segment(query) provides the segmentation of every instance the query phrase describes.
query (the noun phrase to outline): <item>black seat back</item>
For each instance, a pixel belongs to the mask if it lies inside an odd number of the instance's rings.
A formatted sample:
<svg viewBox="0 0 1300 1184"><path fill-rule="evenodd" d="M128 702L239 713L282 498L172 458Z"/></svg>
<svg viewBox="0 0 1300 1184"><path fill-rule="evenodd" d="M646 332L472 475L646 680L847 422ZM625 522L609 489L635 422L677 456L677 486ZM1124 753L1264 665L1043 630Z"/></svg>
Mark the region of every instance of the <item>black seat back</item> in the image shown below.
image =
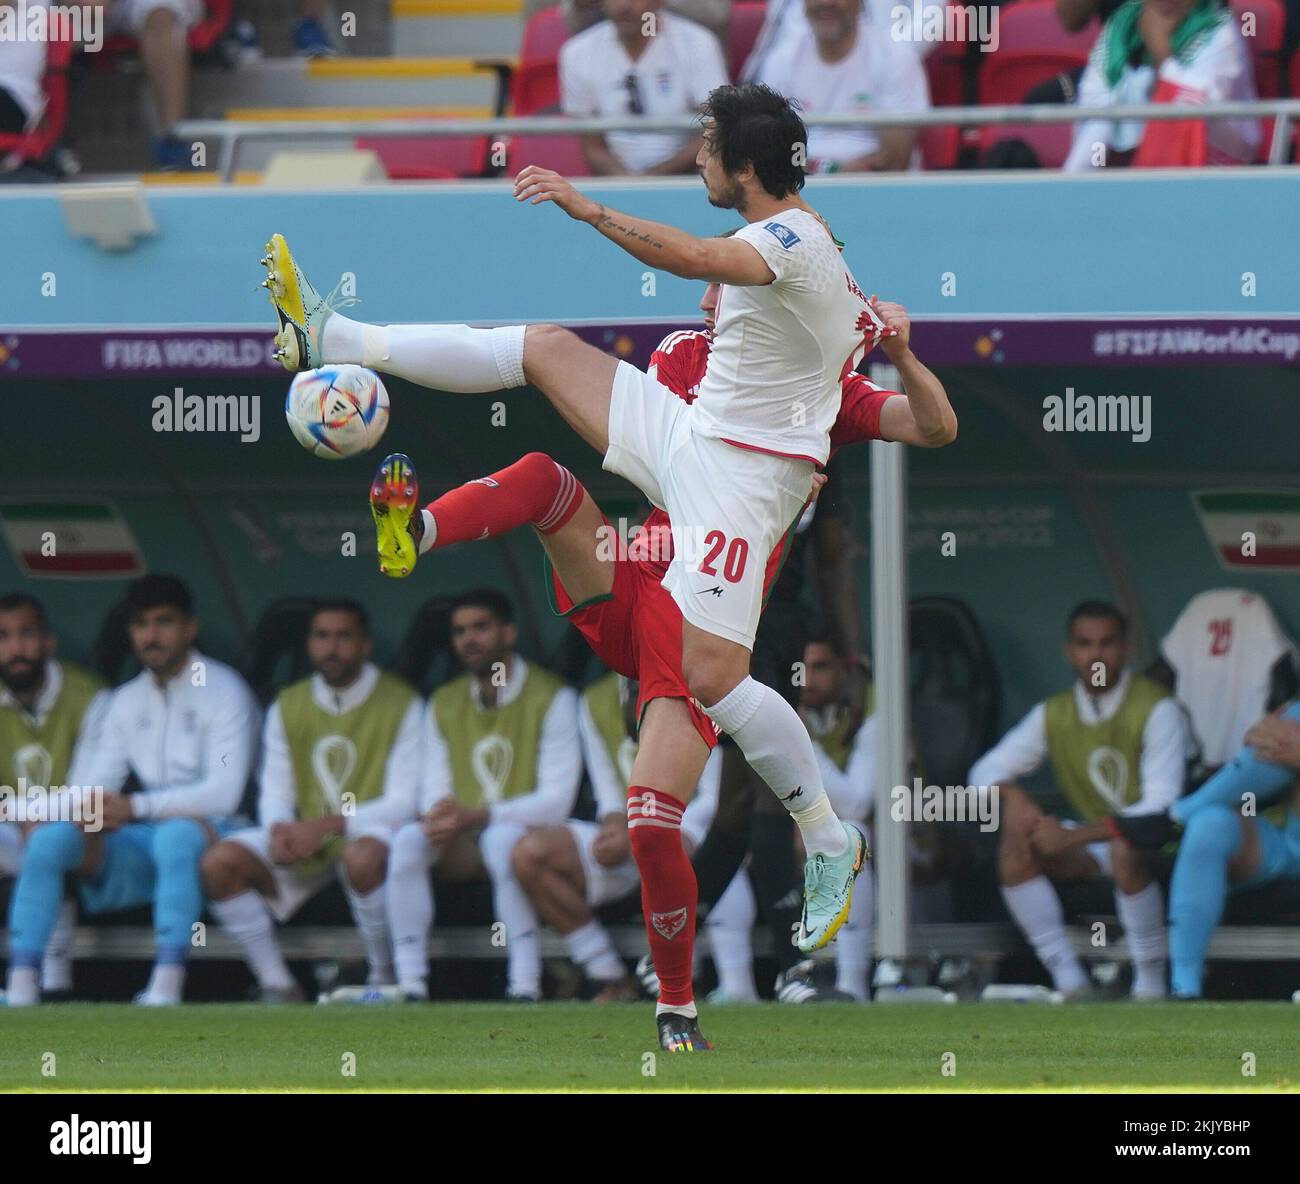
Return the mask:
<svg viewBox="0 0 1300 1184"><path fill-rule="evenodd" d="M297 596L278 599L265 609L244 646L237 666L263 705L268 704L283 687L308 675L310 670L305 647L306 638L312 615L318 603L314 598Z"/></svg>
<svg viewBox="0 0 1300 1184"><path fill-rule="evenodd" d="M1000 680L988 641L969 607L957 599L929 597L914 600L910 607L911 721L921 769L927 783L942 785L965 785L972 764L995 742L1000 710Z"/></svg>
<svg viewBox="0 0 1300 1184"><path fill-rule="evenodd" d="M424 602L415 613L390 666L391 670L426 696L460 670L460 664L450 649L450 619L453 600L445 597L437 597Z"/></svg>

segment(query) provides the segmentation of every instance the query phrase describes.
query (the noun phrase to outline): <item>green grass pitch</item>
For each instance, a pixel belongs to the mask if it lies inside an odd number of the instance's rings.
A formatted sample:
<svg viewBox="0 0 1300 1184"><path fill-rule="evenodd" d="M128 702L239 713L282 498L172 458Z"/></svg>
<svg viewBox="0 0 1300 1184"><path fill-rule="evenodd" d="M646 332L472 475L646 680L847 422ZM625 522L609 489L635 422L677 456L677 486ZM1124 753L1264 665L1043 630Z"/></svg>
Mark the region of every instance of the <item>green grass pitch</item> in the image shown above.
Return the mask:
<svg viewBox="0 0 1300 1184"><path fill-rule="evenodd" d="M541 1005L462 1004L264 1008L220 1005L145 1010L122 1005L60 1005L0 1012L0 1090L436 1091L527 1090L563 1091L856 1090L994 1091L1295 1090L1300 1086L1300 1011L1291 1004L843 1005L708 1007L703 1024L717 1051L695 1056L656 1054L651 1005L596 1006L561 1003ZM1254 1054L1255 1076L1243 1075L1243 1054ZM349 1053L355 1058L355 1074L345 1074Z"/></svg>

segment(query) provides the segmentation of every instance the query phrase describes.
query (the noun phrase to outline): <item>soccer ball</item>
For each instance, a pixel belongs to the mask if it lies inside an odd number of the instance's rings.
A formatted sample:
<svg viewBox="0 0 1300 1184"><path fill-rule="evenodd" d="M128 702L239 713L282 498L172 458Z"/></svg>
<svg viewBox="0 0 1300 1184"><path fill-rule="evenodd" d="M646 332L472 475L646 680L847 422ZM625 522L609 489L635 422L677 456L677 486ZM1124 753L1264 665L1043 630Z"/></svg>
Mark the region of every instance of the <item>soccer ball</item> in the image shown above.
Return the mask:
<svg viewBox="0 0 1300 1184"><path fill-rule="evenodd" d="M326 459L339 459L357 455L374 447L383 436L389 421L389 397L377 373L356 365L346 364L325 367L301 373L295 377L286 396L285 413L291 431L300 444L315 456Z"/></svg>

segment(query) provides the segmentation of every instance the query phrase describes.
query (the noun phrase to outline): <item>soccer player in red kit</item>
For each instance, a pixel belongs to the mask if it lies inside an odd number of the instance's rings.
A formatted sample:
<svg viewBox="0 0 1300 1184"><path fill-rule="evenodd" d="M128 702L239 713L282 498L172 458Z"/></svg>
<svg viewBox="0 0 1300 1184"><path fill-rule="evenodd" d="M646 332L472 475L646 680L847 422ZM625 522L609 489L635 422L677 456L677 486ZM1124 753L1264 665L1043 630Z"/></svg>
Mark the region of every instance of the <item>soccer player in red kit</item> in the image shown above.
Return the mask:
<svg viewBox="0 0 1300 1184"><path fill-rule="evenodd" d="M677 700L701 739L699 764L717 741L717 728L690 692L682 667L681 610L661 582L673 552L672 526L664 510L656 508L631 540L622 540L577 479L545 454L532 452L507 468L447 492L410 520L422 551L493 537L523 525L535 527L550 560L557 609L580 630L607 666L639 682L638 716L656 699ZM691 975L697 893L693 869L681 845L678 824L687 800L637 787L656 784L655 764L686 760L681 752L655 752L642 745L629 799L629 829L642 880L643 908L650 946L660 983L658 1022L661 1046L670 1051L700 1051L710 1047L700 1032L692 992ZM891 358L910 358L906 396L884 390L857 373L844 377L840 411L831 433L832 450L853 442L880 438L934 448L955 438L956 421L941 383L909 353L909 319L900 304L874 304L886 329L877 337ZM690 403L707 369L719 285L710 283L701 302L706 330L671 333L653 354L648 372L669 392ZM371 492L377 515L388 505L412 505L419 499L414 467L399 453L384 460ZM766 560L765 588L771 587L785 550L785 540Z"/></svg>

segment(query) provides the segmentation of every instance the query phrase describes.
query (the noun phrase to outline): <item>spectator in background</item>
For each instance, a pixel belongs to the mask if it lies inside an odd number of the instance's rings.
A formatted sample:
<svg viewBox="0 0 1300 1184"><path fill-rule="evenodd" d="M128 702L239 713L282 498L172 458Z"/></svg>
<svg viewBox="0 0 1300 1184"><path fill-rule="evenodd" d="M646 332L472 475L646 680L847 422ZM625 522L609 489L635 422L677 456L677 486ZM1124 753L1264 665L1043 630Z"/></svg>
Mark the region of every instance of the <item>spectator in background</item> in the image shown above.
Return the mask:
<svg viewBox="0 0 1300 1184"><path fill-rule="evenodd" d="M1074 33L1082 31L1095 16L1103 25L1121 5L1124 0L1056 0L1057 13L1062 26L1067 32Z"/></svg>
<svg viewBox="0 0 1300 1184"><path fill-rule="evenodd" d="M1166 947L1162 893L1148 860L1124 838L1108 839L1099 826L1114 811L1137 815L1161 813L1181 795L1193 746L1184 709L1162 686L1126 668L1131 657L1125 617L1113 604L1085 601L1070 613L1064 654L1077 676L1072 686L1034 707L970 772L969 783L1000 794L999 878L1006 907L1062 993L1069 997L1087 997L1091 985L1068 939L1061 902L1051 882L1105 876L1114 880L1116 908L1134 966L1133 998L1162 998L1165 994ZM1063 825L1045 815L1017 782L1037 769L1049 759L1057 785L1075 818Z"/></svg>
<svg viewBox="0 0 1300 1184"><path fill-rule="evenodd" d="M293 29L293 42L295 51L299 56L311 58L337 55L337 50L326 29L328 0L299 0L299 17Z"/></svg>
<svg viewBox="0 0 1300 1184"><path fill-rule="evenodd" d="M607 19L565 42L559 57L562 110L576 117L665 117L694 115L712 89L727 83L726 67L717 37L690 20L663 12L663 0L604 0ZM701 140L699 133L625 132L581 136L582 146L589 166L595 175L666 175L694 173Z"/></svg>
<svg viewBox="0 0 1300 1184"><path fill-rule="evenodd" d="M187 116L190 80L189 30L204 16L202 0L114 0L109 10L109 31L128 34L138 41L142 63L155 103L161 133L154 145L155 164L165 170L188 170L191 166L191 147L172 134L172 127Z"/></svg>
<svg viewBox="0 0 1300 1184"><path fill-rule="evenodd" d="M1128 0L1109 17L1094 47L1079 85L1078 104L1086 108L1128 103L1167 102L1194 105L1257 98L1250 57L1230 9L1214 0ZM1078 125L1064 170L1078 171L1126 162L1157 124L1095 120ZM1254 158L1262 134L1256 119L1206 121L1205 164L1247 164Z"/></svg>
<svg viewBox="0 0 1300 1184"><path fill-rule="evenodd" d="M927 110L930 105L927 79L918 54L864 18L860 0L803 0L809 28L774 48L760 67L757 80L798 102L805 116L891 111L904 112ZM913 165L918 133L916 128L809 128L808 171L815 173L905 169Z"/></svg>
<svg viewBox="0 0 1300 1184"><path fill-rule="evenodd" d="M250 689L234 670L193 648L198 629L189 588L174 576L147 575L129 585L126 597L129 636L142 673L112 692L96 742L79 752L68 779L85 792L103 787L99 831L61 820L37 827L30 836L10 908L10 1005L38 1002L35 973L59 915L65 874L76 872L83 907L92 914L153 904L156 941L155 964L148 985L135 1002L146 1005L175 1005L182 1001L186 959L204 906L199 861L209 844L232 829L251 768L260 713ZM120 791L133 774L141 787L128 795Z"/></svg>
<svg viewBox="0 0 1300 1184"><path fill-rule="evenodd" d="M0 596L0 782L16 789L37 787L43 794L69 782L69 771L79 751L94 743L110 698L101 679L89 672L55 658L57 642L41 602L23 592ZM39 986L47 995L71 988L70 948L76 908L71 900L64 900L44 953ZM0 875L17 875L21 866L24 840L34 826L25 817L0 822ZM9 987L21 999L31 989L34 966L19 966L11 956Z"/></svg>
<svg viewBox="0 0 1300 1184"><path fill-rule="evenodd" d="M517 655L513 607L503 594L483 588L457 599L450 616L451 649L467 671L435 691L424 714L424 744L418 820L401 827L391 849L387 887L387 906L399 987L412 999L428 999L428 934L435 912L429 869L440 879L460 882L488 877L492 882L495 917L503 924L508 958L507 999L535 1001L541 997L541 965L537 915L511 869L511 852L529 827L559 825L572 810L581 774L576 695L554 675Z"/></svg>
<svg viewBox="0 0 1300 1184"><path fill-rule="evenodd" d="M722 41L726 35L732 0L670 0L666 5L668 10L705 26ZM604 15L602 0L563 0L561 7L571 35L580 33L603 19ZM553 0L525 0L523 14L525 25L536 13L556 6Z"/></svg>
<svg viewBox="0 0 1300 1184"><path fill-rule="evenodd" d="M763 22L753 48L740 71L742 81L757 81L769 57L777 51L786 52L809 32L809 23L804 0L767 0ZM859 0L859 7L865 25L890 38L894 19L894 11L904 0ZM896 40L898 48L908 48L923 59L934 47L936 43L918 39ZM907 0L904 4L910 15L914 6L919 4L923 21L930 19L925 13L932 8L944 9L943 0Z"/></svg>
<svg viewBox="0 0 1300 1184"><path fill-rule="evenodd" d="M632 854L627 817L627 796L635 754L637 684L612 671L586 688L580 699L579 726L584 761L596 800L597 821L568 820L557 826L531 828L519 841L511 856L516 875L542 919L563 936L570 956L595 990L593 1003L634 1001L641 993L593 910L631 894L640 884L639 870ZM707 763L698 788L682 816L683 843L689 855L704 837L716 805L720 756L716 749Z"/></svg>
<svg viewBox="0 0 1300 1184"><path fill-rule="evenodd" d="M366 948L370 987L395 982L383 891L389 848L397 829L416 815L416 782L420 765L422 704L404 681L379 670L370 660L372 648L367 613L355 600L323 602L311 615L305 648L315 674L284 689L269 709L264 724L257 827L236 832L207 851L201 866L214 917L242 946L263 1002L301 1001L302 994L276 944L273 918L284 921L333 880L340 879Z"/></svg>

